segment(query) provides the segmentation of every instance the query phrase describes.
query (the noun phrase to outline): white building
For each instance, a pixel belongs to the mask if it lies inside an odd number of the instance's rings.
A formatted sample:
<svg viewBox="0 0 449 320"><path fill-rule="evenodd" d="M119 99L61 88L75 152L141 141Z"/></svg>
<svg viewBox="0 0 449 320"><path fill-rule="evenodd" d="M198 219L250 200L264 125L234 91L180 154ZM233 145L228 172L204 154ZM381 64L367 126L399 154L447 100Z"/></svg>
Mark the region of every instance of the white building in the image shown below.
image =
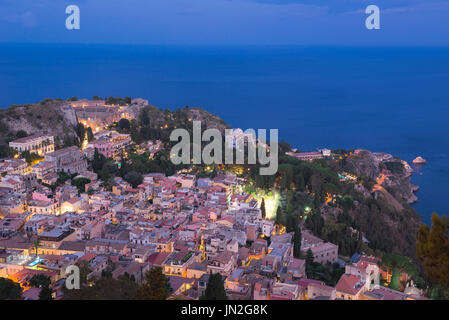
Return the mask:
<svg viewBox="0 0 449 320"><path fill-rule="evenodd" d="M21 153L25 151L29 151L31 153L36 153L42 156L46 154L54 151L54 137L49 135L40 134L34 135L18 139L10 142L8 145L19 153Z"/></svg>

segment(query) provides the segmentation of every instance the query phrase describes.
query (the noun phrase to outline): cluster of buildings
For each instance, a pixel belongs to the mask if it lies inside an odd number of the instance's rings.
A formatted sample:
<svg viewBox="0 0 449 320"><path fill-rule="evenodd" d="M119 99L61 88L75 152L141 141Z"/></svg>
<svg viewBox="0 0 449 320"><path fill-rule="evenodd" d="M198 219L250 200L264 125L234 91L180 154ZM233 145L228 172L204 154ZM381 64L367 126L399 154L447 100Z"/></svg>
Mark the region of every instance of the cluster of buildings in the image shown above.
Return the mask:
<svg viewBox="0 0 449 320"><path fill-rule="evenodd" d="M127 273L142 284L146 270L160 266L170 282L174 295L187 299L198 299L205 292L210 275L216 273L222 274L227 295L230 299L281 300L320 299L416 299L420 297L416 290L405 293L381 287L371 288L367 284L367 268L374 265L380 273L376 258L363 256L346 266L346 271L334 288L319 281L306 278L306 260L293 257L292 233L279 234L272 220L263 219L258 202L250 195L236 191L246 181L229 174L221 174L212 179L186 174L176 174L168 177L160 173L152 173L144 176L143 182L136 189L117 176L113 189L108 191L94 181L88 187L90 192L80 192L68 183L58 187L53 191L42 185L30 189L8 190L7 194L17 201L23 200L21 210L10 210L0 221L0 276L13 279L25 287L24 297L32 297L28 282L34 274L45 274L51 278L55 297L60 299L63 295L61 288L67 266L84 262L89 266L88 280L99 278L104 270L109 270L114 278ZM315 263L340 263L337 245L323 241L304 229L301 250L304 257L309 249L313 252ZM53 161L61 171L74 159L75 149L69 149L62 152L50 153L46 161ZM4 195L7 187L0 187L0 195Z"/></svg>
<svg viewBox="0 0 449 320"><path fill-rule="evenodd" d="M306 260L295 258L293 254L292 233L280 233L273 220L263 218L259 202L252 196L240 191L246 181L231 174L220 174L213 178L201 178L184 171L168 177L159 172L143 175L143 182L135 188L119 177L114 178L112 190L104 188L93 171L89 170L87 159L91 159L95 150L109 158L118 158L132 143L129 135L101 129L110 123L129 116L129 106L111 106L102 101L70 101L80 122L95 129L94 139L81 148L74 146L55 150L53 136L37 135L12 141L9 146L19 153L29 151L43 157L43 161L30 165L25 160L18 158L0 160L0 276L19 282L24 289L23 299L37 299L39 288L30 288L28 282L34 275L43 274L51 278L54 298L63 298L63 287L67 266L85 264L89 267L88 282L100 277L106 269L115 278L126 273L132 276L140 285L144 280L145 272L154 267L160 267L168 278L173 291L171 295L187 299L199 299L205 292L210 274L222 274L227 296L235 300L265 300L340 299L349 300L420 299L419 291L413 286L402 292L371 285L371 278L382 274L377 258L360 256L346 264L344 273L335 287L327 286L324 282L306 278ZM338 254L338 246L322 240L303 229L301 251L303 256L312 251L315 262L322 264L343 264ZM57 183L61 173L77 178L85 178L90 180L81 191L69 181ZM303 160L312 160L332 155L329 150L323 149L318 152L289 154ZM136 148L138 153L150 151L153 155L162 148L162 142L145 142ZM149 104L146 100L136 99L130 104ZM243 132L236 129L233 136L241 137Z"/></svg>
<svg viewBox="0 0 449 320"><path fill-rule="evenodd" d="M83 151L90 160L93 156L95 149L97 149L99 153L103 155L107 158L115 158L119 157L126 148L132 144L132 140L129 134L122 134L112 130L101 130L94 135L94 140L88 143L86 147Z"/></svg>

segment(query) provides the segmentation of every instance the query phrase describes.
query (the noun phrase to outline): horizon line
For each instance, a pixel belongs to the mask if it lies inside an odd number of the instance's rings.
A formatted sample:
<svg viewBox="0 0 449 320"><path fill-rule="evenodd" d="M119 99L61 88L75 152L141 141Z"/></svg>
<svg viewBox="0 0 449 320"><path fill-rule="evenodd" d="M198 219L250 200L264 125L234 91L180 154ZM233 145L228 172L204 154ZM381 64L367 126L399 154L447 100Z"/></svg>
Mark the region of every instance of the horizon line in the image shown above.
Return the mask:
<svg viewBox="0 0 449 320"><path fill-rule="evenodd" d="M172 43L168 44L152 43L123 43L101 42L22 42L0 41L0 45L75 45L122 46L151 47L300 47L304 48L317 47L351 48L449 48L449 44L397 44L378 44L380 45L372 44L262 44L222 43L210 44L198 43L192 44Z"/></svg>

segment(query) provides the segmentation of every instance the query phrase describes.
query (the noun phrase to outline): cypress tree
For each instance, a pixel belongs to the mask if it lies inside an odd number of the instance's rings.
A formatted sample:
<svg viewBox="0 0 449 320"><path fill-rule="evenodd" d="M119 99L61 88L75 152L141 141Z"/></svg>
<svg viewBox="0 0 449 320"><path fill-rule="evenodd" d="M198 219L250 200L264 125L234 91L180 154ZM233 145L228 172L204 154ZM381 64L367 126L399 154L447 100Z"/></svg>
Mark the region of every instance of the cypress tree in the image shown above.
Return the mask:
<svg viewBox="0 0 449 320"><path fill-rule="evenodd" d="M278 206L276 213L276 216L275 221L277 225L281 225L282 223L283 218L282 215L283 214L281 206Z"/></svg>
<svg viewBox="0 0 449 320"><path fill-rule="evenodd" d="M227 297L222 277L219 273L215 273L217 274L211 274L209 278L204 297L204 300L227 300Z"/></svg>
<svg viewBox="0 0 449 320"><path fill-rule="evenodd" d="M301 247L302 237L301 230L299 226L298 225L295 229L293 240L293 254L295 258L300 258L301 254ZM313 258L312 259L313 261Z"/></svg>
<svg viewBox="0 0 449 320"><path fill-rule="evenodd" d="M146 273L145 277L146 283L140 287L137 291L136 299L141 300L163 300L167 299L170 294L170 286L167 278L162 272L162 268L156 267L151 269Z"/></svg>
<svg viewBox="0 0 449 320"><path fill-rule="evenodd" d="M260 208L261 210L261 214L263 219L265 219L266 215L265 201L263 197L262 199Z"/></svg>

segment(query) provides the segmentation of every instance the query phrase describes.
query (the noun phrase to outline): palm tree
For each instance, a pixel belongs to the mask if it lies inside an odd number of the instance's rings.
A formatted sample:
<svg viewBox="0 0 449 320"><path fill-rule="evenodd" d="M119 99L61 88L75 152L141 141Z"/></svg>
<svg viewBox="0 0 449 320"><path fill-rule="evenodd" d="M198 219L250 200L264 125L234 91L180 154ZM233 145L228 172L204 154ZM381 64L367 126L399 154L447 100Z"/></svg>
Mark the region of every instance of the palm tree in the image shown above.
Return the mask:
<svg viewBox="0 0 449 320"><path fill-rule="evenodd" d="M38 249L40 245L40 241L37 239L35 240L34 240L33 244L33 248L35 248L35 254L37 258L38 253Z"/></svg>

